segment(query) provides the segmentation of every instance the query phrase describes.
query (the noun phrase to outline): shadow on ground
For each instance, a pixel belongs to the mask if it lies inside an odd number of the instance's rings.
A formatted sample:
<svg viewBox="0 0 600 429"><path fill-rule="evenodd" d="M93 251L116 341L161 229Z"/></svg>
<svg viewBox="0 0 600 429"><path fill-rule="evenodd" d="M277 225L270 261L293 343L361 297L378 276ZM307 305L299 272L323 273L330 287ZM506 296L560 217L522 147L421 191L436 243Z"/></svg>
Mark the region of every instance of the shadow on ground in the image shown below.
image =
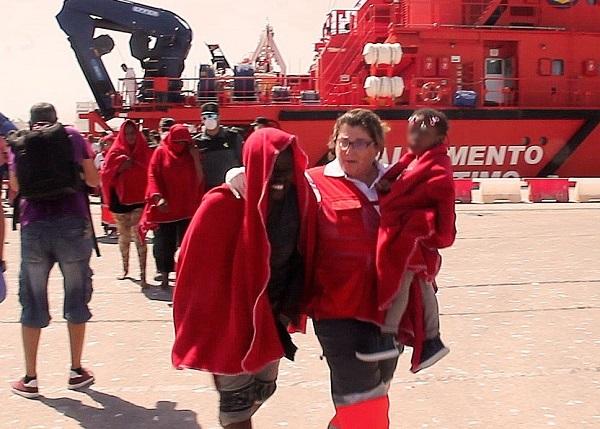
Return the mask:
<svg viewBox="0 0 600 429"><path fill-rule="evenodd" d="M158 287L150 287L142 291L146 298L153 301L170 302L172 301L172 290L165 290Z"/></svg>
<svg viewBox="0 0 600 429"><path fill-rule="evenodd" d="M105 235L107 236L103 236L97 237L97 239L98 243L105 244L109 244L113 245L118 244L118 237L115 235Z"/></svg>
<svg viewBox="0 0 600 429"><path fill-rule="evenodd" d="M89 389L83 392L98 403L98 407L90 406L71 398L41 398L40 401L63 415L79 422L82 428L95 429L109 429L120 428L137 429L154 428L203 429L197 422L197 414L190 410L175 410L177 404L170 401L160 401L156 403L156 408L146 408L127 401L115 396Z"/></svg>

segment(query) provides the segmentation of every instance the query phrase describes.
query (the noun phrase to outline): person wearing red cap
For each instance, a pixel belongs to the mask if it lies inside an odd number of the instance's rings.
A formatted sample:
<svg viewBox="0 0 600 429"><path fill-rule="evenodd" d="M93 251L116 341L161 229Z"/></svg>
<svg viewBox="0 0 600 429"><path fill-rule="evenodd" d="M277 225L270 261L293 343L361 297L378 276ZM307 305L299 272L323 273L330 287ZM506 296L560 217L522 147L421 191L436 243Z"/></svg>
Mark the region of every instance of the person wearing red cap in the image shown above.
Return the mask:
<svg viewBox="0 0 600 429"><path fill-rule="evenodd" d="M246 429L252 427L251 419L265 401L275 393L279 361L283 357L293 360L296 349L287 330L290 325L301 326L304 300L310 278L303 273L310 271L313 233L316 216L316 200L304 175L308 159L297 143L295 136L270 127L253 133L244 146L244 161L247 183L244 199L224 184L208 193L194 218L182 245L173 304L176 337L172 353L173 365L179 369L193 369L212 372L220 398L220 420L223 427L231 429Z"/></svg>
<svg viewBox="0 0 600 429"><path fill-rule="evenodd" d="M122 257L123 271L118 279L125 280L129 273L129 254L132 237L135 242L138 253L140 268L140 284L142 288L146 288L146 269L147 249L145 241L141 241L137 232L145 201L145 191L147 183L147 175L151 152L143 135L135 122L128 120L122 126L107 154L102 171L102 189L104 201L108 202L110 210L116 220L119 237L119 245Z"/></svg>
<svg viewBox="0 0 600 429"><path fill-rule="evenodd" d="M163 142L155 151L151 159L148 177L148 187L146 193L146 205L142 225L142 232L144 237L146 231L151 229L155 230L155 239L153 251L158 270L161 274L162 289L168 288L169 280L169 273L174 271L175 267L174 257L178 247L184 236L190 221L199 205L204 194L204 180L198 152L194 146L191 134L185 125L177 124L171 127Z"/></svg>

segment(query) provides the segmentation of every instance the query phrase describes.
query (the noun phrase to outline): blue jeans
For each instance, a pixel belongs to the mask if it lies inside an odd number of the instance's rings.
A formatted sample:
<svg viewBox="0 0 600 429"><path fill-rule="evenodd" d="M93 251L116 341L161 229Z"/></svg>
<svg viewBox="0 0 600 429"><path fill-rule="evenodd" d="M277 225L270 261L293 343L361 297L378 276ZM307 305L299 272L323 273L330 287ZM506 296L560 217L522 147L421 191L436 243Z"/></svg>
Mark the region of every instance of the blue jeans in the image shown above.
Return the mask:
<svg viewBox="0 0 600 429"><path fill-rule="evenodd" d="M57 262L64 278L64 317L69 323L80 324L87 322L92 316L88 306L92 293L92 271L90 267L90 260L93 248L92 231L89 223L86 219L77 217L64 217L32 222L21 229L21 250L22 260L19 281L19 296L22 307L21 323L25 326L33 328L43 328L48 326L51 318L49 312L47 289L50 271Z"/></svg>

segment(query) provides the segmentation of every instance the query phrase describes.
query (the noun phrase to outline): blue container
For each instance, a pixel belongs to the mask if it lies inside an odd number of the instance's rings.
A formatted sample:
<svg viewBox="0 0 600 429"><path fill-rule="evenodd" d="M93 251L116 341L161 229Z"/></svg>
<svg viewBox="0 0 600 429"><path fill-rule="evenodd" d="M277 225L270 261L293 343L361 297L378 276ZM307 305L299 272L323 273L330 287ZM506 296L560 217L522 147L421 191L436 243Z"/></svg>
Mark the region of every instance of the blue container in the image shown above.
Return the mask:
<svg viewBox="0 0 600 429"><path fill-rule="evenodd" d="M477 103L477 94L475 91L463 90L457 90L454 95L453 102L454 106L463 107L476 107Z"/></svg>

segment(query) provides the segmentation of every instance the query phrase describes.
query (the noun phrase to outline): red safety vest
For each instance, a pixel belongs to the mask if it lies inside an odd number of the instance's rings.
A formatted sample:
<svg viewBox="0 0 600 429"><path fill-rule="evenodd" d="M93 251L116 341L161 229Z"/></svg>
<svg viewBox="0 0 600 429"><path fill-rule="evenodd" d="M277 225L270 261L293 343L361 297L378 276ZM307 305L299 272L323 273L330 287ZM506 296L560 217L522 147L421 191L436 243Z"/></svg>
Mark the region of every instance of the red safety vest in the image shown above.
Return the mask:
<svg viewBox="0 0 600 429"><path fill-rule="evenodd" d="M345 178L324 176L324 166L310 170L309 174L321 195L317 231L317 249L315 261L315 275L314 279L315 293L311 305L311 316L317 320L328 319L355 319L382 323L385 314L378 310L377 295L377 280L375 262L378 229L380 216L374 206L356 186Z"/></svg>

